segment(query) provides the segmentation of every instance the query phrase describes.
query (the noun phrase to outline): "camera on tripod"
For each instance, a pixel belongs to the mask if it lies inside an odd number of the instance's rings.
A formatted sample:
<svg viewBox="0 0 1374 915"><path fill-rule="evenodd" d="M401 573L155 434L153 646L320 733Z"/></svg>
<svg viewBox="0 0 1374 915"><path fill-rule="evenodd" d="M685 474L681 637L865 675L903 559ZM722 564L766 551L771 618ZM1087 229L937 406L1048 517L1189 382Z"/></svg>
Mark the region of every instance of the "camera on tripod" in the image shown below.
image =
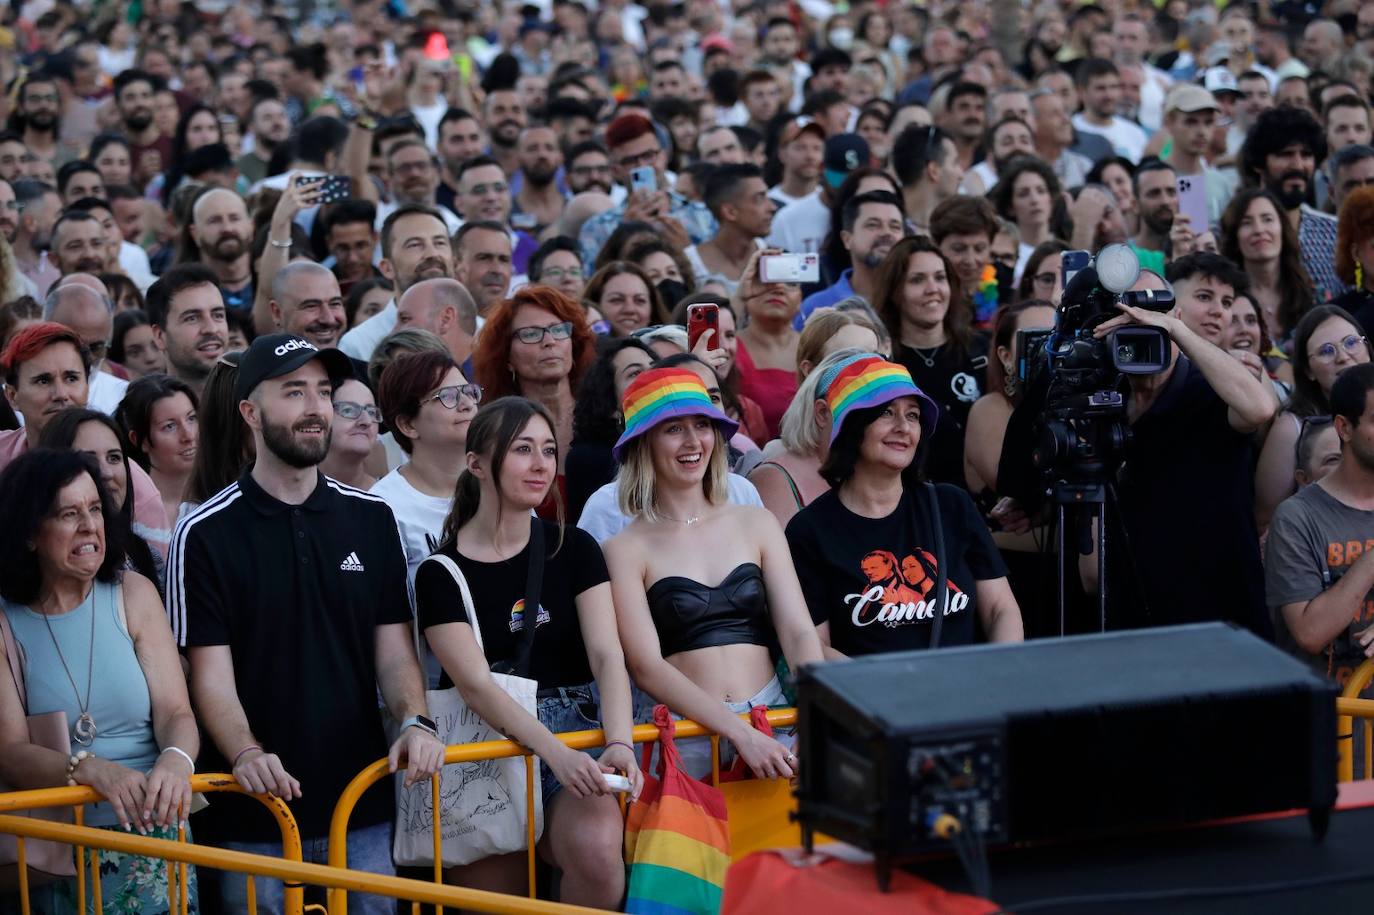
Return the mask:
<svg viewBox="0 0 1374 915"><path fill-rule="evenodd" d="M1174 306L1172 293L1161 290L1129 291L1140 276L1139 259L1126 244L1105 246L1094 259L1086 252L1065 252L1064 265L1084 264L1067 276L1054 330L1018 330L1019 374L1024 387L1045 391L1044 404L1030 457L1049 483L1102 483L1113 474L1123 458L1129 438L1123 376L1156 374L1169 367L1173 348L1167 334L1157 327L1121 326L1100 339L1093 334L1099 325L1120 314L1117 303L1166 312Z"/></svg>

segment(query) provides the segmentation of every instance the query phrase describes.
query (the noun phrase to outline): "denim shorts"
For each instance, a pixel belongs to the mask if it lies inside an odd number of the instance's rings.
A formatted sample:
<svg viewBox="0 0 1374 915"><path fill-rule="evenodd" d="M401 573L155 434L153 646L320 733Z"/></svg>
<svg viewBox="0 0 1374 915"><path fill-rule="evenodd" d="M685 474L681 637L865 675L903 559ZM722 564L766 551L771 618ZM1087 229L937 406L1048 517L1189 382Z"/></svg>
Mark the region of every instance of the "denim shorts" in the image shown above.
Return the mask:
<svg viewBox="0 0 1374 915"><path fill-rule="evenodd" d="M599 692L595 682L583 686L555 688L539 691L537 716L541 724L554 734L587 730L601 729L599 701ZM553 772L541 758L540 763L541 789L544 808L547 814L552 799L563 787ZM600 758L602 747L585 751L594 758Z"/></svg>
<svg viewBox="0 0 1374 915"><path fill-rule="evenodd" d="M685 770L694 778L705 780L709 779L711 772L710 737L676 739ZM770 709L787 707L788 703L780 682L775 676L748 700L722 703L731 714L745 714L757 705ZM723 739L719 741L719 765L722 772L732 764L738 755L734 745ZM774 728L774 738L790 750L795 747L795 728ZM652 771L656 772L658 751L655 747ZM673 714L675 719L681 720L684 716Z"/></svg>

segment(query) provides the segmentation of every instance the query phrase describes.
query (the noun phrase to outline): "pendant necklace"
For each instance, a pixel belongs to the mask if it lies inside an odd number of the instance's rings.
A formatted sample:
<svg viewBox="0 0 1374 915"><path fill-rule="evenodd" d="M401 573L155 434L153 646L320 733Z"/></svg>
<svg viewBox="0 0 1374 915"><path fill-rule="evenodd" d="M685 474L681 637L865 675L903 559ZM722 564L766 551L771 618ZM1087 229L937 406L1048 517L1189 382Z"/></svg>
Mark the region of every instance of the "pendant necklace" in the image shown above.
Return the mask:
<svg viewBox="0 0 1374 915"><path fill-rule="evenodd" d="M71 673L46 613L41 613L64 670L73 688L80 712L79 716L72 730L74 740L85 748L92 744L98 733L97 726L90 712L90 695L93 676L94 640L95 628L95 607L92 603L91 615L90 649L88 663L88 680L85 700L82 704L81 694Z"/></svg>
<svg viewBox="0 0 1374 915"><path fill-rule="evenodd" d="M915 354L920 358L927 368L933 368L937 357L944 345L943 343L931 349L929 356L920 348L914 346L910 347Z"/></svg>

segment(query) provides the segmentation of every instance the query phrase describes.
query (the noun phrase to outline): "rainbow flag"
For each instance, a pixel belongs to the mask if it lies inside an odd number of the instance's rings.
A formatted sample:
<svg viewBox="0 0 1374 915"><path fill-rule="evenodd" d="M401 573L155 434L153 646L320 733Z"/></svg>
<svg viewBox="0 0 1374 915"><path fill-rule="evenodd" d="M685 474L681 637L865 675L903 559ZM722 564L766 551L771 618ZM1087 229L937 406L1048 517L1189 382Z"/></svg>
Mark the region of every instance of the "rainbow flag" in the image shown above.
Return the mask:
<svg viewBox="0 0 1374 915"><path fill-rule="evenodd" d="M656 706L653 720L660 730L660 757L657 778L644 771L645 784L639 800L630 805L625 828L626 861L630 862L629 886L625 912L641 915L717 915L731 855L725 798L718 789L693 779L681 767L681 759L673 741L673 721L665 706Z"/></svg>

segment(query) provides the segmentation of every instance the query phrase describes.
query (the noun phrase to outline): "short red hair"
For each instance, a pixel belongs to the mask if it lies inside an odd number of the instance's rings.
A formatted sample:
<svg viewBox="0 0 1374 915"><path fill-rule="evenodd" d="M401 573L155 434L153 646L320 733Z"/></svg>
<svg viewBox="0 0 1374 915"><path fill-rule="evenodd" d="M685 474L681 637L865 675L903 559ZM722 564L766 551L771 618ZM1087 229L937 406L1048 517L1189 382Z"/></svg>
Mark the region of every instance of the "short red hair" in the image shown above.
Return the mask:
<svg viewBox="0 0 1374 915"><path fill-rule="evenodd" d="M16 383L19 366L35 357L49 346L64 342L73 345L81 356L87 375L91 367L89 351L73 330L66 326L55 322L45 321L33 324L16 333L9 341L0 359L0 367L4 373L6 382L13 387Z"/></svg>
<svg viewBox="0 0 1374 915"><path fill-rule="evenodd" d="M501 397L521 394L510 367L510 354L514 316L520 307L527 306L544 309L573 325L571 345L573 363L569 377L572 392L576 394L583 376L595 360L595 338L588 324L585 310L582 305L550 286L536 284L521 287L510 298L499 301L491 308L471 359L477 383L483 388L483 400L488 403Z"/></svg>
<svg viewBox="0 0 1374 915"><path fill-rule="evenodd" d="M656 134L653 125L650 120L642 115L633 113L628 113L615 118L607 127L605 133L605 141L608 149L615 149L633 141L647 134Z"/></svg>

